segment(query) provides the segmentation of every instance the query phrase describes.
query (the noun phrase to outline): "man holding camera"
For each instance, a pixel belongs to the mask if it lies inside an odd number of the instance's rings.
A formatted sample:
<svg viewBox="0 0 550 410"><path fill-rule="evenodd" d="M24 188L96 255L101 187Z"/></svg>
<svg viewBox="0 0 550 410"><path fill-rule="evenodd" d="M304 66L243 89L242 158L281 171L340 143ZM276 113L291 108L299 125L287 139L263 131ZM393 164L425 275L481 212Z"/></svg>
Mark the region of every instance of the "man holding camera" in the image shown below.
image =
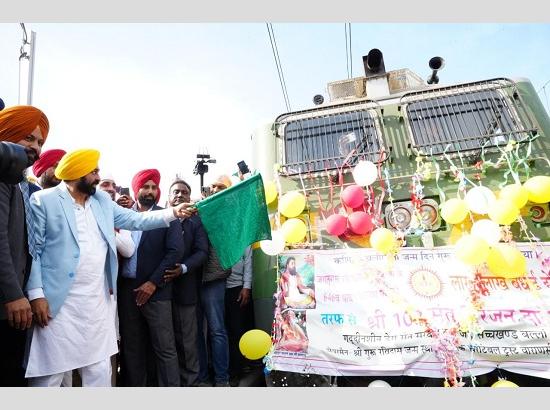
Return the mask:
<svg viewBox="0 0 550 410"><path fill-rule="evenodd" d="M29 207L29 183L24 179L20 184L8 184L0 181L0 353L0 386L25 386L23 359L26 340L26 330L30 328L32 321L31 306L22 289L30 271L35 242ZM0 141L15 143L24 147L28 158L28 166L32 165L38 158L49 131L49 121L43 112L33 106L16 106L0 111ZM9 157L3 161L10 161Z"/></svg>
<svg viewBox="0 0 550 410"><path fill-rule="evenodd" d="M145 232L135 231L131 234L137 249L131 257L123 259L118 284L118 306L121 340L122 362L125 386L134 387L147 386L147 372L148 346L152 347L154 360L156 365L158 384L163 387L180 386L180 377L172 317L172 284L164 280L165 270L173 268L180 261L183 254L183 238L179 221L171 221L169 227L160 228ZM142 213L162 209L156 205L160 197L160 173L155 169L147 169L137 173L131 182L136 201L134 208L137 212Z"/></svg>

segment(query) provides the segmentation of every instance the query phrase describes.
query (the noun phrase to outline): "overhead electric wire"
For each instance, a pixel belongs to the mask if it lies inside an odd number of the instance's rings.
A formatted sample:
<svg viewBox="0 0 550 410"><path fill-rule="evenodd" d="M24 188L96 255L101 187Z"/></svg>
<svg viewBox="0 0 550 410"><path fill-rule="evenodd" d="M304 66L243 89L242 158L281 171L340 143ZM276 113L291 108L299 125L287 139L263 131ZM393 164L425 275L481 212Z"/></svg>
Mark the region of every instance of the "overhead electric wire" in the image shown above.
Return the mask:
<svg viewBox="0 0 550 410"><path fill-rule="evenodd" d="M548 80L537 92L537 94L541 92L540 91L544 89L549 83L550 85L550 80Z"/></svg>
<svg viewBox="0 0 550 410"><path fill-rule="evenodd" d="M347 28L348 24L346 22L345 25L345 37L346 57L346 63L347 73L348 79L351 78L349 63L350 63L349 57L348 38L348 32Z"/></svg>
<svg viewBox="0 0 550 410"><path fill-rule="evenodd" d="M549 83L550 85L550 80L548 80L537 92L539 95L542 90L544 93L545 98L546 106L547 111L550 113L550 106L548 100L548 96L546 91L546 87Z"/></svg>
<svg viewBox="0 0 550 410"><path fill-rule="evenodd" d="M353 76L353 67L352 48L352 38L351 27L351 23L346 23L348 24L349 42L349 56L350 74L350 78L354 77Z"/></svg>
<svg viewBox="0 0 550 410"><path fill-rule="evenodd" d="M266 23L267 28L270 41L275 62L283 95L286 107L288 111L291 111L291 107L283 72L282 66L279 55L274 32L273 28L271 23Z"/></svg>

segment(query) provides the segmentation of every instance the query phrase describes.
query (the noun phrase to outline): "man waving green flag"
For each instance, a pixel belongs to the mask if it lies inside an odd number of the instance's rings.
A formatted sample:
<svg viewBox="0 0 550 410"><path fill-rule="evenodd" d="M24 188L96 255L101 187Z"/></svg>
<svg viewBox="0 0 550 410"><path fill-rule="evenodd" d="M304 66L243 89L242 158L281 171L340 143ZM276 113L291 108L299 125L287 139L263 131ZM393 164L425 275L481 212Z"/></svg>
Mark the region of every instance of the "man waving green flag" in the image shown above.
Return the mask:
<svg viewBox="0 0 550 410"><path fill-rule="evenodd" d="M257 241L271 239L271 230L267 210L263 182L260 174L258 173L243 181L197 203L197 208L202 222L211 243L215 249L223 268L227 269L233 266L243 254L246 247Z"/></svg>

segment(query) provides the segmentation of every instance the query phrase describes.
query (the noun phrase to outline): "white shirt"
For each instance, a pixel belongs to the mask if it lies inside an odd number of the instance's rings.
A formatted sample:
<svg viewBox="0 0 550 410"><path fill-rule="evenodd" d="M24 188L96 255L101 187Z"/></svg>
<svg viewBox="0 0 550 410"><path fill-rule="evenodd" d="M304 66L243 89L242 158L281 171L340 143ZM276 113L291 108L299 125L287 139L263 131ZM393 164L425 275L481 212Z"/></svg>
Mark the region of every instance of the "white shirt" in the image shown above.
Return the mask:
<svg viewBox="0 0 550 410"><path fill-rule="evenodd" d="M107 359L118 351L115 327L115 304L109 293L105 271L105 265L108 248L107 242L100 231L88 199L83 208L73 200L80 253L79 262L75 272L74 281L65 301L56 317L50 320L47 326L43 328L38 326L34 328L26 373L26 377L35 377L56 374L83 367Z"/></svg>

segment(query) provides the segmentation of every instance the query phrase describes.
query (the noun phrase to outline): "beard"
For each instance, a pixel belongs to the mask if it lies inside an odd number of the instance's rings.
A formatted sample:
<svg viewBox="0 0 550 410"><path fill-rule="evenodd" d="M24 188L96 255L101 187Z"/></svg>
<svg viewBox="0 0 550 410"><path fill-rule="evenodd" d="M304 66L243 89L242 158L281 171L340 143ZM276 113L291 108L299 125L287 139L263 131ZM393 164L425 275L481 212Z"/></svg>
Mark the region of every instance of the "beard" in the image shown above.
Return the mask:
<svg viewBox="0 0 550 410"><path fill-rule="evenodd" d="M154 196L150 195L140 195L138 198L139 203L144 207L150 208L151 207L156 204L156 199Z"/></svg>
<svg viewBox="0 0 550 410"><path fill-rule="evenodd" d="M47 188L54 187L60 184L61 181L54 176L50 176L44 175L43 174L41 184L42 188L46 189Z"/></svg>
<svg viewBox="0 0 550 410"><path fill-rule="evenodd" d="M287 269L290 274L295 275L296 275L297 271L296 273L296 268L292 268L288 267Z"/></svg>
<svg viewBox="0 0 550 410"><path fill-rule="evenodd" d="M27 156L27 161L28 165L26 166L30 166L32 165L38 160L39 156L37 152L34 149L26 147L25 150L25 152Z"/></svg>
<svg viewBox="0 0 550 410"><path fill-rule="evenodd" d="M95 181L91 183L86 182L86 181L83 176L78 182L77 185L77 189L81 192L87 195L94 195L96 191L97 181Z"/></svg>

